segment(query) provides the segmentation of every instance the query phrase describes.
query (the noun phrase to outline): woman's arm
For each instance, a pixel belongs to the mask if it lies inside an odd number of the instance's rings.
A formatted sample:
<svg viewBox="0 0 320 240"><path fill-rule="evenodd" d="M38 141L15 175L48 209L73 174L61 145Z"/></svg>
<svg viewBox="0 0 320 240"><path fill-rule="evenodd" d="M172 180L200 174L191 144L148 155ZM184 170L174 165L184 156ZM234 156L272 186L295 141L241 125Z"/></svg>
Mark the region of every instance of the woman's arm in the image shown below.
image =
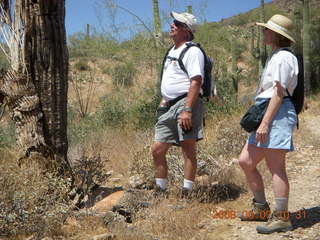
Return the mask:
<svg viewBox="0 0 320 240"><path fill-rule="evenodd" d="M259 127L256 132L256 141L259 142L264 143L267 139L267 138L269 131L269 126L280 107L284 94L284 90L280 83L276 80L276 84L274 87L274 92L272 98L271 98L265 114Z"/></svg>

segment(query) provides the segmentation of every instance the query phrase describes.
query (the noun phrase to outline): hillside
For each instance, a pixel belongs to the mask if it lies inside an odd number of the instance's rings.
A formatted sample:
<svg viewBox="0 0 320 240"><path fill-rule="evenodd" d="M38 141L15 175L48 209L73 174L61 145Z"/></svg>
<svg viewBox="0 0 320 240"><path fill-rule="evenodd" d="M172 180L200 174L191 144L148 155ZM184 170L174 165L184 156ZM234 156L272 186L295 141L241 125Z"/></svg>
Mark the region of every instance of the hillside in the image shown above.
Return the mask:
<svg viewBox="0 0 320 240"><path fill-rule="evenodd" d="M159 103L158 86L159 69L164 53L171 43L166 35L164 46L157 46L149 34L143 32L124 42L118 42L107 36L94 33L88 36L80 32L69 37L70 68L68 98L68 134L69 148L68 157L74 171L76 184L83 189L82 195L68 192L68 183L57 181L52 175L45 176L33 165L17 169L14 140L14 130L6 113L0 121L0 240L226 240L268 239L277 240L290 239L307 240L320 240L320 184L320 136L319 123L320 95L315 94L307 100L306 109L300 116L300 127L294 135L296 151L288 154L288 172L291 184L290 207L295 230L285 233L278 233L267 236L258 235L255 230L256 223L245 223L236 218L236 214L250 209L251 197L244 175L236 161L247 138L247 133L240 128L239 120L252 98L259 74L258 59L255 53L258 41L258 28L252 32L250 26L260 18L258 8L218 22L204 23L199 27L196 38L215 61L214 75L219 94L206 104L206 122L204 140L198 143L199 162L194 194L191 199L181 199L179 193L183 176L183 162L179 148L172 148L168 155L170 189L168 198L155 198L152 193L154 182L153 161L150 149L153 142L155 111ZM292 8L293 0L276 0L266 6L266 18L276 13L285 13ZM267 197L273 207L273 197L270 173L263 162L259 167L265 177ZM313 15L319 8L319 0L313 2ZM234 78L238 81L238 93L234 88ZM297 218L298 213L304 212L303 218ZM233 72L232 64L236 64L237 71ZM70 200L70 194L75 198Z"/></svg>
<svg viewBox="0 0 320 240"><path fill-rule="evenodd" d="M277 5L281 8L285 10L292 11L294 7L294 5L302 1L300 0L273 0L273 3ZM318 0L310 0L310 4L311 8L315 9L320 7L320 1Z"/></svg>

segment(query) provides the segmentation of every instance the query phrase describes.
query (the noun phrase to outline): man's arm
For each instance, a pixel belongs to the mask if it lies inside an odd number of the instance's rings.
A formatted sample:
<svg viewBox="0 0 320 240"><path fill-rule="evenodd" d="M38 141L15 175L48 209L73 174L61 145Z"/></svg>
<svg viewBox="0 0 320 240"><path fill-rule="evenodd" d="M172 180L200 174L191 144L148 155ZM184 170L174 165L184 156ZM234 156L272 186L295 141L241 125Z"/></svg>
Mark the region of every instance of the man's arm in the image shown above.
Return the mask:
<svg viewBox="0 0 320 240"><path fill-rule="evenodd" d="M192 109L199 96L200 91L202 83L202 77L200 76L196 76L192 78L191 77L191 81L189 90L184 108L179 117L179 123L183 130L191 130L192 126Z"/></svg>

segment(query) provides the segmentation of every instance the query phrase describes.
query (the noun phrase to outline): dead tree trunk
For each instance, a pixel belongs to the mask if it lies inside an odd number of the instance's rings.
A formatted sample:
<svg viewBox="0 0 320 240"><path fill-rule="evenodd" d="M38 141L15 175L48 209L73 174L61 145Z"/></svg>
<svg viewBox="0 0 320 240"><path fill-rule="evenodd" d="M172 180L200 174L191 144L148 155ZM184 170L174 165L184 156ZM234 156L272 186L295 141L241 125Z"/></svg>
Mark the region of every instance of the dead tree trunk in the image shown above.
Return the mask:
<svg viewBox="0 0 320 240"><path fill-rule="evenodd" d="M20 3L22 17L25 24L25 41L24 54L27 71L30 75L33 81L40 100L41 107L43 114L43 124L44 138L46 143L53 151L55 156L63 159L67 164L67 152L68 148L67 133L67 102L68 80L68 52L66 44L65 17L65 0L15 0Z"/></svg>
<svg viewBox="0 0 320 240"><path fill-rule="evenodd" d="M17 141L20 151L24 152L22 158L28 158L31 152L40 153L45 159L47 167L53 167L58 168L60 172L66 170L71 170L67 158L68 143L67 138L67 101L68 79L68 53L66 45L65 18L65 0L14 0L14 11L12 4L8 5L9 10L5 9L9 13L14 13L13 20L7 18L6 23L10 26L16 26L14 34L19 33L19 35L12 38L13 43L7 41L11 46L10 50L11 70L3 74L0 80L0 94L4 96L9 106L12 118L15 124ZM23 41L17 41L18 36ZM2 11L2 15L6 15L5 11ZM11 47L16 45L19 47Z"/></svg>

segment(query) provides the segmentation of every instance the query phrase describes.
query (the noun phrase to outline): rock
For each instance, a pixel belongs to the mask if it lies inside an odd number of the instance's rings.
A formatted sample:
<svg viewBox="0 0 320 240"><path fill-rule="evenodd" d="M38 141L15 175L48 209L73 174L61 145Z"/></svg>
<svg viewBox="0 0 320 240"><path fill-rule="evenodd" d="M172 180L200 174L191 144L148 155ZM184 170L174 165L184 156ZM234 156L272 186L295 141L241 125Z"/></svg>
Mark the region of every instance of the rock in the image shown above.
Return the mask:
<svg viewBox="0 0 320 240"><path fill-rule="evenodd" d="M200 176L207 174L208 174L207 167L207 163L203 160L199 160L197 166L197 174Z"/></svg>
<svg viewBox="0 0 320 240"><path fill-rule="evenodd" d="M209 185L210 183L210 179L208 175L201 175L203 176L198 176L195 178L195 182L199 185Z"/></svg>
<svg viewBox="0 0 320 240"><path fill-rule="evenodd" d="M33 235L30 236L24 239L25 240L34 240L36 237ZM0 240L4 240L5 239L0 239Z"/></svg>
<svg viewBox="0 0 320 240"><path fill-rule="evenodd" d="M119 183L121 180L121 178L113 177L114 178L110 178L109 181L109 182L114 183Z"/></svg>
<svg viewBox="0 0 320 240"><path fill-rule="evenodd" d="M108 211L103 217L103 220L104 224L108 225L112 223L126 222L125 221L125 217L117 213L112 211Z"/></svg>
<svg viewBox="0 0 320 240"><path fill-rule="evenodd" d="M131 176L129 179L129 184L130 188L141 188L141 185L142 187L145 183L142 178L138 175L133 175L135 176Z"/></svg>
<svg viewBox="0 0 320 240"><path fill-rule="evenodd" d="M111 170L106 173L107 177L109 177L113 175L115 173L113 172L115 171Z"/></svg>
<svg viewBox="0 0 320 240"><path fill-rule="evenodd" d="M120 199L119 203L112 208L112 211L118 213L126 218L126 222L131 224L132 220L132 216L134 212L135 213L139 211L139 210L149 206L149 202L148 196L144 190L129 189L129 190L125 192L124 196Z"/></svg>
<svg viewBox="0 0 320 240"><path fill-rule="evenodd" d="M118 204L121 199L124 195L125 192L123 191L118 191L109 195L100 201L95 204L92 208L93 211L100 212L106 212L111 210L114 206Z"/></svg>
<svg viewBox="0 0 320 240"><path fill-rule="evenodd" d="M69 216L66 220L63 226L61 227L63 231L68 232L73 232L75 228L76 228L80 226L76 218L77 217L71 216Z"/></svg>
<svg viewBox="0 0 320 240"><path fill-rule="evenodd" d="M92 240L111 240L115 239L115 235L108 233L104 233L106 234L97 235L92 238Z"/></svg>

